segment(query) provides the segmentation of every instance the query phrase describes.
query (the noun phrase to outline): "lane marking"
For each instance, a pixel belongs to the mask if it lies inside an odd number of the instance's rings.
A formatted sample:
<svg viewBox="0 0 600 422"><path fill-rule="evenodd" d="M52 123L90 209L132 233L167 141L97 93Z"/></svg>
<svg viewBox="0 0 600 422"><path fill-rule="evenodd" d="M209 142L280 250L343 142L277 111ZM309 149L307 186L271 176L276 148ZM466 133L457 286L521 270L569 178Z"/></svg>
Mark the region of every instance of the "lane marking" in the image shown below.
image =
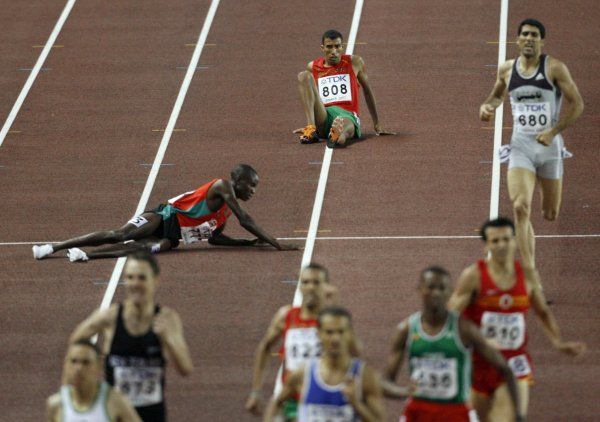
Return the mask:
<svg viewBox="0 0 600 422"><path fill-rule="evenodd" d="M298 230L293 230L294 233L308 233L308 230L300 229L296 229ZM319 228L318 233L323 233L332 232L332 230L324 229L320 229Z"/></svg>
<svg viewBox="0 0 600 422"><path fill-rule="evenodd" d="M496 129L495 126L483 126L480 128L487 130L494 130ZM502 127L502 130L508 130L512 129L512 127Z"/></svg>
<svg viewBox="0 0 600 422"><path fill-rule="evenodd" d="M33 45L32 48L43 48L46 46L44 45ZM65 46L63 45L52 45L51 48L62 48Z"/></svg>
<svg viewBox="0 0 600 422"><path fill-rule="evenodd" d="M32 71L35 69L33 68L20 68L17 70L22 71ZM43 67L38 70L40 71L48 71L53 69L51 68L45 68Z"/></svg>
<svg viewBox="0 0 600 422"><path fill-rule="evenodd" d="M18 130L9 130L8 133L11 134L22 133L22 131Z"/></svg>
<svg viewBox="0 0 600 422"><path fill-rule="evenodd" d="M502 41L500 40L498 41L488 41L485 43L490 44L502 44ZM517 44L517 42L515 41L505 41L506 44ZM508 5L507 3L507 9L505 10L508 10ZM506 22L505 20L505 24L506 26ZM506 39L505 37L504 39Z"/></svg>
<svg viewBox="0 0 600 422"><path fill-rule="evenodd" d="M0 132L0 146L2 145L6 136L33 84L53 46L68 16L76 1L77 0L68 0L65 6L40 55L33 69L23 87Z"/></svg>
<svg viewBox="0 0 600 422"><path fill-rule="evenodd" d="M173 132L184 132L188 129L182 128L175 128L174 127ZM164 129L152 129L153 132L163 132L166 130Z"/></svg>
<svg viewBox="0 0 600 422"><path fill-rule="evenodd" d="M207 47L213 47L217 45L216 43L205 43L204 46ZM188 43L184 45L187 47L194 47L198 44L194 43Z"/></svg>
<svg viewBox="0 0 600 422"><path fill-rule="evenodd" d="M175 166L175 164L171 163L161 163L160 166ZM152 166L155 164L151 163L141 163L138 165L143 166Z"/></svg>
<svg viewBox="0 0 600 422"><path fill-rule="evenodd" d="M312 161L307 164L311 165L321 165L324 163L321 161ZM334 165L343 165L344 163L345 162L337 161L333 161L329 164Z"/></svg>
<svg viewBox="0 0 600 422"><path fill-rule="evenodd" d="M159 171L178 117L197 66L213 20L217 10L220 0L212 0L195 48L172 111L153 164L141 197L134 215L140 214L145 210ZM119 280L126 261L125 256L118 259L113 271L106 291L100 306L101 310L109 307L113 297Z"/></svg>
<svg viewBox="0 0 600 422"><path fill-rule="evenodd" d="M496 109L495 118L495 123L494 138L492 156L492 176L490 198L490 207L489 218L493 219L498 216L499 208L500 174L500 158L498 152L502 144L503 114L503 103ZM508 11L508 0L502 0L501 5L499 30L498 49L498 66L505 62L506 58L506 47Z"/></svg>

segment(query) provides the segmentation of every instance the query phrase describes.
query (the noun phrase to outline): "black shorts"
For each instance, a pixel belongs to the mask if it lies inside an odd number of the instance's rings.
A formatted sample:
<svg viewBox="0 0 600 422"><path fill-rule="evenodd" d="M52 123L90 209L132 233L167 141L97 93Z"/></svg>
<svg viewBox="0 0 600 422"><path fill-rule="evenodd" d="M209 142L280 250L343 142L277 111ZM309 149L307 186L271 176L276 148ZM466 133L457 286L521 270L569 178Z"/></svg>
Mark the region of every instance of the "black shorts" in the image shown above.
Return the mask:
<svg viewBox="0 0 600 422"><path fill-rule="evenodd" d="M171 244L171 248L175 248L179 245L181 237L181 229L177 218L175 214L166 219L162 218L161 214L161 222L159 226L152 235L160 239L169 239ZM152 213L159 214L168 204L161 204L154 209L147 211Z"/></svg>

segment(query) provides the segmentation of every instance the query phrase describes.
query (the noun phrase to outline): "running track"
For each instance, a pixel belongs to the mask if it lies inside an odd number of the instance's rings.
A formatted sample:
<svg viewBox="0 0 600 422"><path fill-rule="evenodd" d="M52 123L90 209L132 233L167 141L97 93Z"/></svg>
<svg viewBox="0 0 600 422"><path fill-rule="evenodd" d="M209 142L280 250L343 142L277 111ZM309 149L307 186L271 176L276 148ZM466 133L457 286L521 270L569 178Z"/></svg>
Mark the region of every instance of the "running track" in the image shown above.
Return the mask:
<svg viewBox="0 0 600 422"><path fill-rule="evenodd" d="M192 52L210 2L177 0L170 2L145 2L143 10L133 3L77 2L60 35L40 73L0 151L0 193L4 199L0 243L55 240L94 229L118 225L131 216L138 202L152 162ZM366 0L354 53L365 57L383 124L400 132L398 137L375 138L365 105L362 114L367 141L334 152L320 225L322 236L471 235L488 213L492 132L476 119L477 107L492 85L497 53L497 40L499 5L477 1L427 2ZM353 1L290 3L283 7L273 1L237 2L222 0L176 128L150 199L150 206L212 178L225 176L232 165L242 160L256 166L261 176L260 190L247 209L277 237L301 237L308 226L322 155L322 146L298 146L288 132L302 124L294 77L309 59L317 57L320 32L333 26L348 34L352 15ZM203 248L161 255L164 276L158 299L181 312L197 369L190 379L168 376L168 400L171 420L253 420L243 410L254 348L272 314L280 306L291 301L295 286L281 281L295 279L302 253ZM1 287L0 312L4 332L0 373L5 381L0 388L1 420L41 420L44 398L57 389L66 339L75 324L100 303L115 260L73 265L62 259L32 262L29 245L0 246ZM531 330L537 382L532 395L530 420L591 420L600 410L594 392L599 390L597 288L594 283L599 238L538 239L538 256L545 285L566 338L585 339L591 349L586 357L573 361L552 350L534 322ZM455 274L481 254L477 239L417 240L317 240L314 258L330 267L334 283L341 287L343 300L353 312L358 333L366 345L366 358L381 370L395 323L418 308L415 286L418 271L433 261L445 265ZM512 3L509 13L509 41L520 18L536 16L548 26L547 51L567 62L586 102L585 115L564 137L575 158L566 163L566 189L561 219L556 223L533 220L539 234L599 234L597 190L594 178L599 157L598 102L600 87L593 72L599 58L594 46L599 8L593 1L578 1L558 14L558 6L537 10L535 1ZM19 68L31 68L51 30L65 3L60 1L3 3L3 28L0 112L6 117L28 74ZM396 420L402 404L388 401L389 420ZM502 186L501 211L511 212ZM515 55L514 45L508 47L508 58Z"/></svg>

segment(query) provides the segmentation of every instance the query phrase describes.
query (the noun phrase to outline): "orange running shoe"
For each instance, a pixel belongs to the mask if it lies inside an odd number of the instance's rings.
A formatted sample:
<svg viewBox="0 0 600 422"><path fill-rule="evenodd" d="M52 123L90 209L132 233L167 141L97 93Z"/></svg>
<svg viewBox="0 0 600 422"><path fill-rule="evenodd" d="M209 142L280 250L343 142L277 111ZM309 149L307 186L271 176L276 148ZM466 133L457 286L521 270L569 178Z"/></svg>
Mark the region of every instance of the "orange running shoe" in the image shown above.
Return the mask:
<svg viewBox="0 0 600 422"><path fill-rule="evenodd" d="M307 125L303 130L302 134L300 136L300 142L303 144L310 144L315 143L319 141L319 139L316 128L314 125Z"/></svg>

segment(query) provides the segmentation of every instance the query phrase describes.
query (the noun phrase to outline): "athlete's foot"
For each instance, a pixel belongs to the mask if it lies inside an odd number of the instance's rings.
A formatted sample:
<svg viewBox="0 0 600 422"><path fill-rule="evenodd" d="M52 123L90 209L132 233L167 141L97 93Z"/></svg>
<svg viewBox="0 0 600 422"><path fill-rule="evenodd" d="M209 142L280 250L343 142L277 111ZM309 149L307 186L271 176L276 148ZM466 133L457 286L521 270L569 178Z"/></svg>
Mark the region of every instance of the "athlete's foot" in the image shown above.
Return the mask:
<svg viewBox="0 0 600 422"><path fill-rule="evenodd" d="M71 262L81 261L85 261L89 260L88 256L87 255L83 250L76 248L71 248L70 250L69 248L67 254L70 261Z"/></svg>
<svg viewBox="0 0 600 422"><path fill-rule="evenodd" d="M340 117L336 117L332 123L328 138L327 145L328 147L332 148L339 145L343 145L346 141L346 137L344 131L343 119Z"/></svg>
<svg viewBox="0 0 600 422"><path fill-rule="evenodd" d="M54 252L53 247L51 244L45 244L40 246L36 245L35 244L32 248L34 258L39 260L44 258Z"/></svg>
<svg viewBox="0 0 600 422"><path fill-rule="evenodd" d="M303 130L301 134L300 135L300 143L305 144L310 144L315 143L319 141L319 139L316 128L314 125L307 125Z"/></svg>

